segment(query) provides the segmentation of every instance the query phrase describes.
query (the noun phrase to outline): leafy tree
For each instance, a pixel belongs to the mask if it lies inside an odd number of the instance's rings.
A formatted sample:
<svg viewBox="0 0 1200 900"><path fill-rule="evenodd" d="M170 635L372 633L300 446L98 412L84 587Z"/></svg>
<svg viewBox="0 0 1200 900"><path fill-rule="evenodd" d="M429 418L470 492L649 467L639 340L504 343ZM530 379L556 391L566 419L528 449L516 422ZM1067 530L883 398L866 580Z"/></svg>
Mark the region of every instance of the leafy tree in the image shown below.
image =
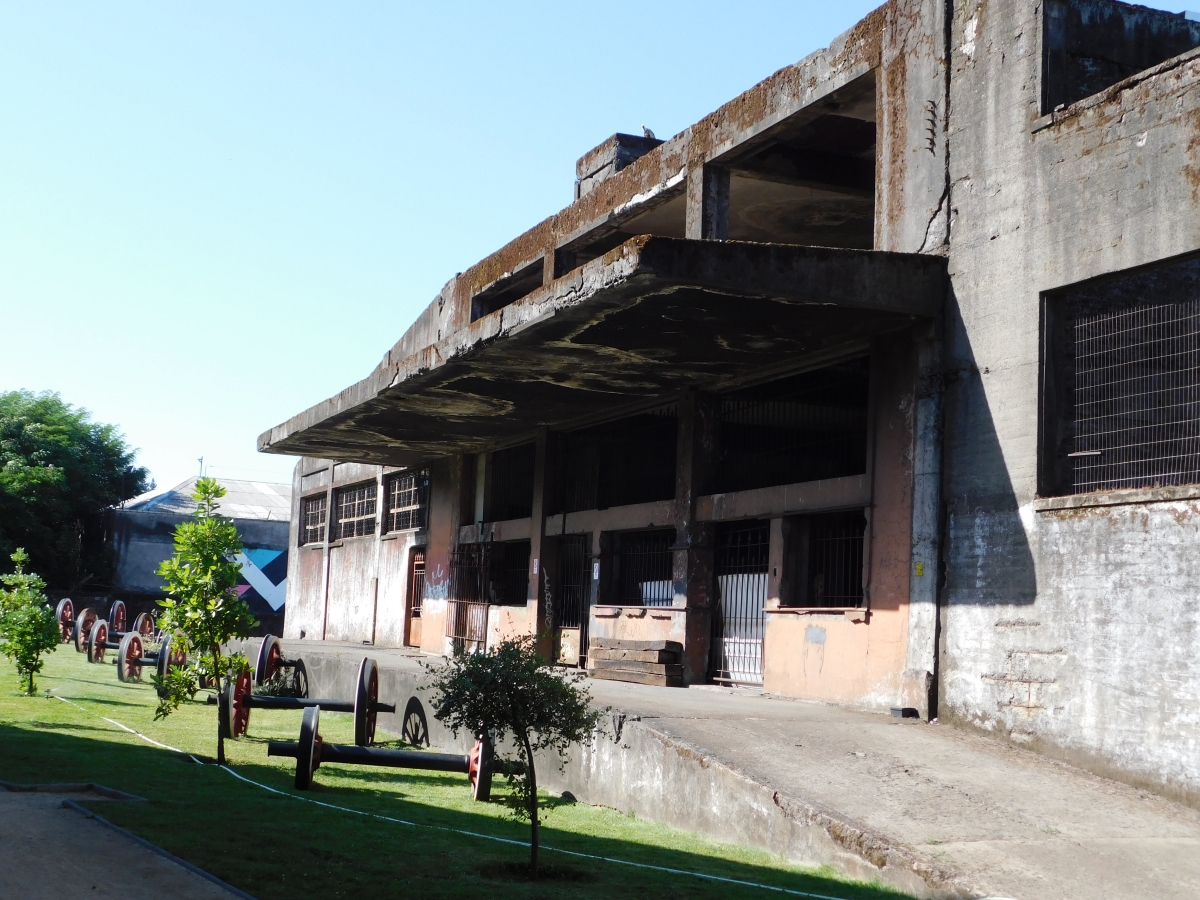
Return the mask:
<svg viewBox="0 0 1200 900"><path fill-rule="evenodd" d="M19 677L27 681L26 692L31 695L35 693L35 676L44 666L42 654L56 650L61 640L61 633L55 613L48 607L44 591L45 583L38 575L23 571L29 556L19 547L11 556L16 572L0 576L7 590L0 592L0 650L15 663Z"/></svg>
<svg viewBox="0 0 1200 900"><path fill-rule="evenodd" d="M516 818L529 820L531 829L530 875L538 877L539 826L537 780L534 758L536 752L550 750L558 754L561 768L565 763L564 755L571 745L589 738L604 713L591 707L591 693L579 684L584 675L564 676L540 659L533 636L504 641L486 652L455 655L447 664L432 669L434 694L432 702L436 716L456 734L463 729L474 735L488 730L498 743L511 735L519 760L509 766L507 777L514 790L509 802Z"/></svg>
<svg viewBox="0 0 1200 900"><path fill-rule="evenodd" d="M88 580L108 581L112 565L104 546L104 510L151 487L146 468L133 466L135 453L114 426L92 422L89 411L65 403L57 393L0 392L0 553L9 556L18 545L27 549L34 570L42 573L53 588L73 589Z"/></svg>
<svg viewBox="0 0 1200 900"><path fill-rule="evenodd" d="M165 578L168 597L158 602L164 609L158 621L164 631L174 634L172 647L188 653L189 665L172 669L165 679L154 678L161 697L155 718L164 718L195 694L203 680L220 684L223 678L235 677L249 664L241 654L222 655L221 645L234 638L248 637L257 623L245 601L235 591L241 565L232 559L243 547L232 520L220 514L218 500L227 493L214 478L199 478L192 496L198 503L193 521L179 523L174 534L175 554L160 565L157 573Z"/></svg>

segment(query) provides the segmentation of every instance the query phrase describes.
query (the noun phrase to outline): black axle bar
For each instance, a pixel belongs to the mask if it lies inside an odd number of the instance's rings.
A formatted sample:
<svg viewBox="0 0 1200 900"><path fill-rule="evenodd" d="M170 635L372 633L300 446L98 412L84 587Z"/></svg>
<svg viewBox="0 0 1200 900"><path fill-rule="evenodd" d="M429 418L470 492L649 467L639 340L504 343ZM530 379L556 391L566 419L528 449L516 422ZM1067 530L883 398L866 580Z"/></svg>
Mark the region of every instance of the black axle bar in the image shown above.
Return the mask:
<svg viewBox="0 0 1200 900"><path fill-rule="evenodd" d="M254 695L250 695L243 700L244 705L251 709L296 710L318 707L327 712L355 712L355 702L315 698L297 698ZM377 712L394 713L396 709L396 704L376 703L372 706ZM210 694L207 703L212 706L217 704L216 696Z"/></svg>
<svg viewBox="0 0 1200 900"><path fill-rule="evenodd" d="M322 743L320 749L320 763L335 763L379 766L465 773L469 772L469 757L465 755L387 749ZM296 758L298 753L298 741L273 741L268 742L268 756Z"/></svg>

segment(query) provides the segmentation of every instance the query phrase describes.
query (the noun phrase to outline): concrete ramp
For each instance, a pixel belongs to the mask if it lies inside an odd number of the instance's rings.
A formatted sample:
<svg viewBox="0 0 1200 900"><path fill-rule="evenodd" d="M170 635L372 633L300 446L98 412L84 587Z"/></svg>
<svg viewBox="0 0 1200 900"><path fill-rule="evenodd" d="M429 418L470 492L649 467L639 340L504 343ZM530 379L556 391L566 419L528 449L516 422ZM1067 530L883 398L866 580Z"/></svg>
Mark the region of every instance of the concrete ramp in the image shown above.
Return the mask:
<svg viewBox="0 0 1200 900"><path fill-rule="evenodd" d="M604 732L575 752L562 774L549 758L539 769L539 782L551 791L571 791L580 801L605 806L721 840L764 848L800 864L829 865L857 878L877 879L922 897L1006 897L1018 900L1190 900L1200 895L1200 812L991 739L944 726L821 704L778 699L747 691L702 687L681 689L592 680L588 686L600 706L611 707ZM466 752L468 736L452 737L432 716L422 661L436 665L440 660L407 651L296 640L287 644L286 655L305 659L313 696L350 696L361 657L371 655L381 666L380 699L398 704L396 716L380 716L380 728L416 737L422 728L432 747Z"/></svg>

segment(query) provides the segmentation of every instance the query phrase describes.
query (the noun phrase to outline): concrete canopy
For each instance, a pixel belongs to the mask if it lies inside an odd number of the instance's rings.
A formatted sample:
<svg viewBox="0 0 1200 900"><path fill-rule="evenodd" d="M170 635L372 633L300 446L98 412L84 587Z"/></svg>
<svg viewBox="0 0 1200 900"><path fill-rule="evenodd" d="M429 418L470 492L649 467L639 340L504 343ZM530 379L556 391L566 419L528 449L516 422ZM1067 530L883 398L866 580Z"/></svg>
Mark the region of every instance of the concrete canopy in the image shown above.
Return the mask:
<svg viewBox="0 0 1200 900"><path fill-rule="evenodd" d="M542 427L567 427L671 396L686 388L717 389L763 372L803 366L806 360L940 314L946 288L946 260L926 255L638 236L587 264L395 363L385 360L369 377L258 437L260 451L398 466L416 465L452 453L477 452L521 438Z"/></svg>

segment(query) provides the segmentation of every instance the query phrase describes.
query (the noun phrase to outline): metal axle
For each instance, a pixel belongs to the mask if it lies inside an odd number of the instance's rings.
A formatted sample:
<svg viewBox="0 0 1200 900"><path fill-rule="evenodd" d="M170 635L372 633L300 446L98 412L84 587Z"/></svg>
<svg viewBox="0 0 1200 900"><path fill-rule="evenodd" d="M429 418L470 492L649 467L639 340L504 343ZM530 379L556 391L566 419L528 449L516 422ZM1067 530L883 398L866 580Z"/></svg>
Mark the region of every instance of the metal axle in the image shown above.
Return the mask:
<svg viewBox="0 0 1200 900"><path fill-rule="evenodd" d="M406 750L396 750L333 744L322 742L320 748L320 762L367 765L464 773L469 772L469 755L434 753ZM268 756L297 758L299 745L297 741L272 741L268 742Z"/></svg>

